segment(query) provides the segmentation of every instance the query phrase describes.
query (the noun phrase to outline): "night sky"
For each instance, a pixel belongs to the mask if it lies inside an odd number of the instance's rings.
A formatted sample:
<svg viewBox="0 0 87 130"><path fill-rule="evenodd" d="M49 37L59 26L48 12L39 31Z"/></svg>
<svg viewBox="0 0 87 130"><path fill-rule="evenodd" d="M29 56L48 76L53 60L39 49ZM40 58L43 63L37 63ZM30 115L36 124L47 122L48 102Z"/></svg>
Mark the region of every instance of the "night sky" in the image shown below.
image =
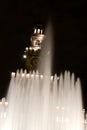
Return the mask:
<svg viewBox="0 0 87 130"><path fill-rule="evenodd" d="M54 66L53 64L54 72L56 72L59 74L65 70L70 70L70 71L75 73L76 77L80 77L82 85L82 89L84 102L84 106L87 110L87 4L86 0L78 0L80 1L74 0L67 1L61 0L62 1L56 0L26 0L12 0L14 1L7 0L3 0L0 4L0 98L4 96L5 96L10 80L10 74L12 71L16 71L17 68L22 68L24 62L22 56L25 47L29 45L30 39L31 33L32 35L34 25L39 24L43 24L41 25L45 26L50 16L54 32Z"/></svg>

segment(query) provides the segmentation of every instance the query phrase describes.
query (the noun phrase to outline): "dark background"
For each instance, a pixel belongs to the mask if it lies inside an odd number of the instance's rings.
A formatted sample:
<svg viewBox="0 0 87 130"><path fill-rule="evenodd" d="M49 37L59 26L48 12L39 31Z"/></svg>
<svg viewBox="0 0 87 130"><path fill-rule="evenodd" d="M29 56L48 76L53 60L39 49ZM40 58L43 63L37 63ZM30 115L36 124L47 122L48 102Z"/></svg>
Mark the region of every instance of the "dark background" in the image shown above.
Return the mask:
<svg viewBox="0 0 87 130"><path fill-rule="evenodd" d="M59 1L60 0L34 0L30 1L16 0L11 1L9 0L2 0L4 1L0 1L0 98L4 96L5 96L10 80L10 74L12 71L16 71L17 68L22 68L24 62L22 56L24 49L27 45L29 45L30 36L31 36L33 30L33 26L37 24L41 24L45 26L48 20L49 16L51 17L53 26L54 34L54 41L55 39L54 45L55 49L54 54L54 72L61 73L59 72L64 72L64 70L70 70L70 71L75 73L76 77L80 77L82 85L82 89L84 102L84 108L87 109L87 4L86 0L78 0L80 1L74 0L67 1L63 0Z"/></svg>

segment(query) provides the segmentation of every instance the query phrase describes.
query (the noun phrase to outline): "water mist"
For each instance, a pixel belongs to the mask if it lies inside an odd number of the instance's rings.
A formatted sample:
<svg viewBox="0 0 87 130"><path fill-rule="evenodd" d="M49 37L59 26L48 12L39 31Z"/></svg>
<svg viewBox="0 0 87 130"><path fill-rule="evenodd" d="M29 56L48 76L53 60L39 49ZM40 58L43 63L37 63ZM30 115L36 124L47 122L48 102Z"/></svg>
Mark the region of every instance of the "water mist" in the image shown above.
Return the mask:
<svg viewBox="0 0 87 130"><path fill-rule="evenodd" d="M1 115L0 120L0 130L84 130L84 113L82 110L82 101L81 86L80 81L79 79L75 80L75 78L74 74L70 74L70 72L65 71L64 75L61 74L59 77L57 75L53 76L51 76L51 68L52 48L52 35L50 35L51 31L50 30L49 32L50 28L48 28L46 36L47 37L46 41L44 41L46 45L45 46L46 50L45 51L48 52L48 56L43 56L44 55L44 51L40 54L44 57L40 62L40 68L42 72L42 74L41 74L37 71L38 72L27 73L27 71L19 70L18 69L16 73L12 73L10 84L6 99L8 102L6 106L6 104L5 99L3 99L0 105L0 111Z"/></svg>

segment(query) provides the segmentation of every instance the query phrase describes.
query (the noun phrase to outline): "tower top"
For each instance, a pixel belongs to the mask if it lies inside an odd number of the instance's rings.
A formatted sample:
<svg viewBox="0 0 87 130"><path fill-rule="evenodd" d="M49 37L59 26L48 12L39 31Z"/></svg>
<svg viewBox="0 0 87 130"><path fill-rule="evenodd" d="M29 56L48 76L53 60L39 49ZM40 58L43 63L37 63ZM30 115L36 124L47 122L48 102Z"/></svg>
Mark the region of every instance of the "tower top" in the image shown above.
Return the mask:
<svg viewBox="0 0 87 130"><path fill-rule="evenodd" d="M39 26L37 25L38 26L34 27L33 33L30 38L30 46L25 48L25 50L23 56L24 59L27 59L28 54L32 51L36 52L37 51L41 50L42 46L42 43L45 37L44 30L40 24Z"/></svg>
<svg viewBox="0 0 87 130"><path fill-rule="evenodd" d="M35 50L41 49L42 46L41 45L43 41L45 36L43 30L43 29L36 27L38 28L34 28L34 32L30 39L31 43L31 47L29 48L33 48L31 49Z"/></svg>

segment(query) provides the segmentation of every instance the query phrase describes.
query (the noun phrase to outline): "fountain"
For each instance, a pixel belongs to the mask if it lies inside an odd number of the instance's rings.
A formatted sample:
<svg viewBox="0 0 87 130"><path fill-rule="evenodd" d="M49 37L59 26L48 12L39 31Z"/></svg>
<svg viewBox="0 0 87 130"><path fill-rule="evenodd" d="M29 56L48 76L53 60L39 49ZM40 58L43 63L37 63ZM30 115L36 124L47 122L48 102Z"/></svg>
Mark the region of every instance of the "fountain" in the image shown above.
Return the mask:
<svg viewBox="0 0 87 130"><path fill-rule="evenodd" d="M51 44L50 38L48 36L47 43L48 41L47 47L46 45L47 50L49 47L50 52L47 57L43 58L44 67L42 63L40 66L42 70L43 67L43 72L41 75L38 71L34 71L29 73L25 70L25 71L21 70L11 74L11 79L6 99L6 102L4 97L0 103L0 130L82 130L87 129L85 123L86 125L86 122L84 118L84 113L82 103L81 86L79 78L76 81L74 74L70 74L70 72L69 71L65 71L64 75L60 74L59 78L56 74L53 76L51 76L51 66L50 68L51 63L51 49L49 45L49 43ZM40 55L43 55L43 51L42 54Z"/></svg>

